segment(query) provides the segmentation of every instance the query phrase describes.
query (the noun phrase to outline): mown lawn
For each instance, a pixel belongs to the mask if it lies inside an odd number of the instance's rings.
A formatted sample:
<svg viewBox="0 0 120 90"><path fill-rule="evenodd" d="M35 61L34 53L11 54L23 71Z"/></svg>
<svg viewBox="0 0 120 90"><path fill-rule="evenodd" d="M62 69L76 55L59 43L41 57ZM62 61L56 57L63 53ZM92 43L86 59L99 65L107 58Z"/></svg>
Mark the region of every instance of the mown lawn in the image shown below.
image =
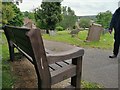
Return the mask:
<svg viewBox="0 0 120 90"><path fill-rule="evenodd" d="M7 88L12 89L12 85L13 86L16 79L14 78L17 76L13 76L12 72L11 74L12 70L11 72L11 67L9 59L9 53L6 39L4 34L2 34L2 42L0 42L0 44L2 48L1 47L2 51L1 49L2 53L1 51L2 55L2 88L5 88L3 89ZM58 39L60 39L60 42L61 41L68 42L72 44L76 44L76 43L75 39L76 40L83 42L77 38L71 38L71 37L66 31L64 32L58 32L57 36L54 36L44 35L44 38L51 40L54 40L59 41ZM85 81L82 81L82 87L90 89L88 88L101 88L104 86L101 86L98 84ZM80 37L84 39L84 36ZM81 34L80 32L79 35ZM23 83L22 81L21 83ZM63 36L64 35L66 36Z"/></svg>
<svg viewBox="0 0 120 90"><path fill-rule="evenodd" d="M111 36L109 33L103 34L105 35L102 34L100 38L100 41L89 42L85 42L88 32L89 31L84 30L84 31L79 32L79 34L74 37L71 37L70 33L69 35L69 31L61 31L57 32L57 34L53 36L52 36L45 34L43 36L44 39L49 40L55 41L62 42L78 46L82 47L93 48L108 49L112 49L113 45L113 33Z"/></svg>

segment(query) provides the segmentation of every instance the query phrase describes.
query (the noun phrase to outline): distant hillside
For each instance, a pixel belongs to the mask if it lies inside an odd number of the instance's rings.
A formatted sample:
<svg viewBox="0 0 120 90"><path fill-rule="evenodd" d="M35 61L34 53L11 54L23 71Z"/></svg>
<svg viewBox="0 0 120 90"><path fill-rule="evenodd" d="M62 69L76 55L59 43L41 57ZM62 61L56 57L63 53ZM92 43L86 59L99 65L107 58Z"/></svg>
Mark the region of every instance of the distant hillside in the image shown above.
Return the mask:
<svg viewBox="0 0 120 90"><path fill-rule="evenodd" d="M80 19L81 18L89 18L95 20L96 19L96 15L89 15L85 16L76 16Z"/></svg>

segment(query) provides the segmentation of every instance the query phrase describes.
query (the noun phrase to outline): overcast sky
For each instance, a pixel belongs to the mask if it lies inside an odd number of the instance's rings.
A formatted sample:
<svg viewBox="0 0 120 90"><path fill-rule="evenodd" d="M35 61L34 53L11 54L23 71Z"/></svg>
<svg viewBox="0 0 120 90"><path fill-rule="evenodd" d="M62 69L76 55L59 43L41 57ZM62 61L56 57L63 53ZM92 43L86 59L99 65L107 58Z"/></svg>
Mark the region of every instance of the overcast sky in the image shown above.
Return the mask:
<svg viewBox="0 0 120 90"><path fill-rule="evenodd" d="M113 13L118 7L118 1L120 1L120 0L63 0L62 2L62 6L67 6L71 7L72 10L74 10L76 15L78 16L91 15L95 15L99 13L100 12L104 12L108 10L109 10ZM42 1L43 0L23 0L23 4L22 2L18 7L19 7L21 11L31 11L35 8L39 6L40 6L40 5Z"/></svg>

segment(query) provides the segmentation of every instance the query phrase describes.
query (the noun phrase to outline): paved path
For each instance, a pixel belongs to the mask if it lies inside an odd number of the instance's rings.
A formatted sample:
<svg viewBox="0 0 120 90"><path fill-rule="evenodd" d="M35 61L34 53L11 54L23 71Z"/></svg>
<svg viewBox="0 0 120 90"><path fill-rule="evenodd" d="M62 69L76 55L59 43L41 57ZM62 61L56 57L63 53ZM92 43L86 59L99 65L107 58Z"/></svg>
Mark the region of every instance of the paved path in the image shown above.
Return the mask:
<svg viewBox="0 0 120 90"><path fill-rule="evenodd" d="M105 50L97 49L91 48L93 49L85 48L85 54L83 60L83 70L82 79L88 81L98 83L102 85L106 88L118 88L118 58L113 59L109 59L108 57L111 53L112 50ZM57 52L61 51L68 50L71 48L73 48L73 46L66 44L58 42L48 41L46 40L44 41L45 47L49 49Z"/></svg>

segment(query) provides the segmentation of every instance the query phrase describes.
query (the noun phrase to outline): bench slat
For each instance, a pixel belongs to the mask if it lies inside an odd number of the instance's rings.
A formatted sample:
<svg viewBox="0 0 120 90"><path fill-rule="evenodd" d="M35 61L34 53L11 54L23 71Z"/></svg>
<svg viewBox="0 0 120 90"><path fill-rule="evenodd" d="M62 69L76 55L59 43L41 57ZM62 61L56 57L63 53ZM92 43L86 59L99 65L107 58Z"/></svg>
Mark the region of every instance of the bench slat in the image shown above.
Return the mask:
<svg viewBox="0 0 120 90"><path fill-rule="evenodd" d="M59 82L71 77L72 76L74 76L76 72L76 65L71 65L73 64L69 65L58 70L51 72L52 81L52 85Z"/></svg>

